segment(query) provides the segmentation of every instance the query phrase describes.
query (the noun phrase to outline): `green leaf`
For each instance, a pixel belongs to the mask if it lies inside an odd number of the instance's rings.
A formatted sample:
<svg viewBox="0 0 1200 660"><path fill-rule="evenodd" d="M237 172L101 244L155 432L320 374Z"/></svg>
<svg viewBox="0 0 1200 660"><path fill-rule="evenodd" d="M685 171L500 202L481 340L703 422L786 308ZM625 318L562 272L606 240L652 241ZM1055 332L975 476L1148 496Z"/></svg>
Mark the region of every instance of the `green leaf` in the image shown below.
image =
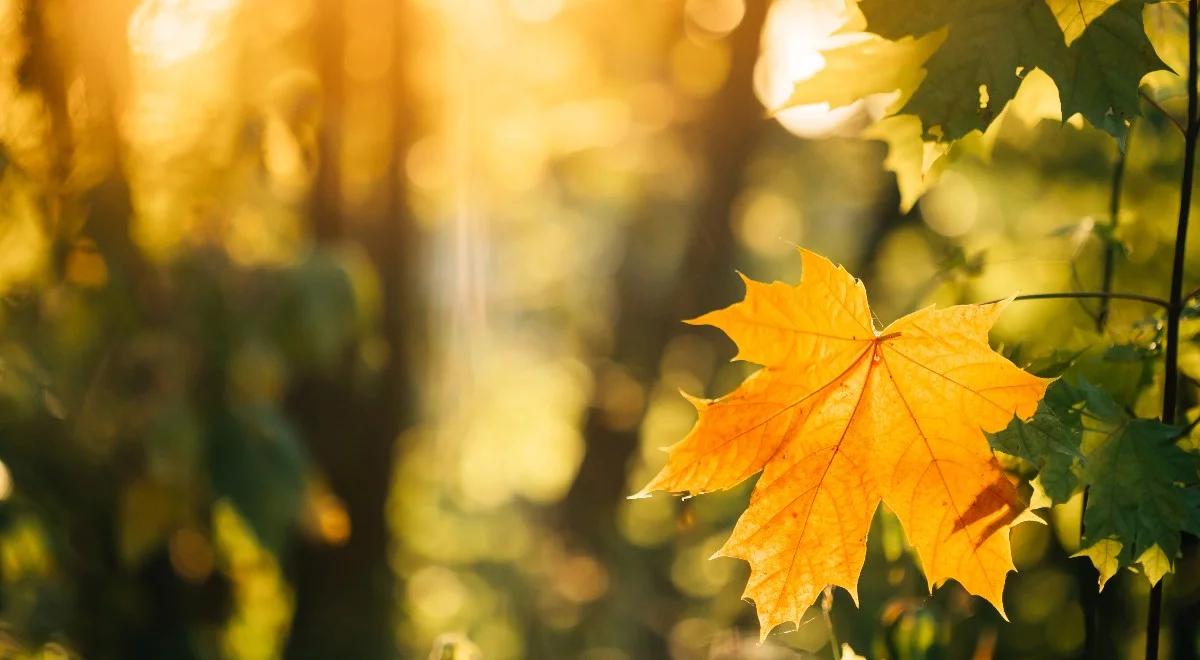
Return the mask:
<svg viewBox="0 0 1200 660"><path fill-rule="evenodd" d="M300 516L309 462L298 431L279 409L269 406L248 406L219 412L210 440L210 468L213 492L219 498L228 498L253 530L260 543L275 553L285 547L291 529Z"/></svg>
<svg viewBox="0 0 1200 660"><path fill-rule="evenodd" d="M1079 391L1062 380L1052 383L1032 418L1026 421L1015 417L1004 430L988 435L989 442L995 450L1024 459L1034 466L1038 473L1046 493L1054 503L1061 503L1070 498L1079 482L1075 468L1083 454L1080 448L1083 431L1079 408L1082 399Z"/></svg>
<svg viewBox="0 0 1200 660"><path fill-rule="evenodd" d="M1118 559L1120 567L1138 563L1151 549L1158 548L1162 553L1150 553L1160 564L1164 555L1170 562L1179 552L1181 532L1200 533L1200 462L1196 454L1185 451L1174 442L1180 430L1153 420L1131 419L1116 429L1089 453L1084 477L1090 488L1088 507L1084 514L1084 548L1089 547L1106 540L1116 540L1122 544ZM1152 571L1161 576L1161 567Z"/></svg>
<svg viewBox="0 0 1200 660"><path fill-rule="evenodd" d="M1146 386L1151 383L1154 366L1155 353L1141 346L1132 344L1123 344L1109 347L1097 346L1088 349L1072 366L1070 379L1076 382L1088 383L1108 394L1121 406L1133 406Z"/></svg>
<svg viewBox="0 0 1200 660"><path fill-rule="evenodd" d="M1088 122L1121 140L1127 132L1129 121L1140 115L1139 85L1142 78L1152 72L1168 68L1155 51L1146 34L1143 22L1144 0L1122 0L1098 16L1067 49L1065 56L1047 62L1045 69L1059 88L1063 120L1080 113Z"/></svg>
<svg viewBox="0 0 1200 660"><path fill-rule="evenodd" d="M1048 73L1059 89L1064 121L1077 114L1122 140L1130 118L1139 115L1138 85L1147 73L1165 68L1146 36L1141 13L1146 0L1122 0L1105 11L1080 14L1085 27L1068 45L1061 26L1046 0L983 0L971 3L948 0L914 0L902 3L889 0L865 0L859 5L867 21L867 30L892 40L921 35L945 27L949 30L941 47L925 63L927 75L900 112L920 116L927 135L944 141L958 139L973 131L986 129L1015 95L1026 73L1036 67Z"/></svg>
<svg viewBox="0 0 1200 660"><path fill-rule="evenodd" d="M1083 554L1092 558L1098 569L1111 575L1114 550L1119 547L1115 560L1116 568L1139 565L1153 584L1167 571L1179 551L1181 533L1200 533L1200 455L1185 450L1176 443L1182 429L1154 420L1133 418L1102 390L1084 383L1088 411L1099 426L1088 431L1096 434L1095 440L1086 442L1086 459L1081 479L1091 490L1084 518ZM1104 548L1104 552L1095 551L1096 546Z"/></svg>
<svg viewBox="0 0 1200 660"><path fill-rule="evenodd" d="M1179 552L1181 533L1200 533L1200 456L1181 447L1177 441L1182 429L1155 420L1135 418L1106 391L1077 375L1074 383L1060 378L1052 384L1030 420L1015 419L1003 430L988 436L993 449L1021 458L1034 466L1047 496L1054 503L1065 503L1081 485L1089 488L1080 556L1087 556L1099 571L1101 587L1120 568L1138 566L1153 584L1171 570L1172 562Z"/></svg>
<svg viewBox="0 0 1200 660"><path fill-rule="evenodd" d="M867 29L889 39L923 34L947 25L948 32L942 47L926 61L927 76L901 111L921 116L927 133L943 140L959 139L974 130L984 130L1015 95L1025 72L1055 59L1065 47L1061 31L1045 0L985 0L970 3L947 0L915 0L904 2L889 0L865 0L859 5L867 20Z"/></svg>

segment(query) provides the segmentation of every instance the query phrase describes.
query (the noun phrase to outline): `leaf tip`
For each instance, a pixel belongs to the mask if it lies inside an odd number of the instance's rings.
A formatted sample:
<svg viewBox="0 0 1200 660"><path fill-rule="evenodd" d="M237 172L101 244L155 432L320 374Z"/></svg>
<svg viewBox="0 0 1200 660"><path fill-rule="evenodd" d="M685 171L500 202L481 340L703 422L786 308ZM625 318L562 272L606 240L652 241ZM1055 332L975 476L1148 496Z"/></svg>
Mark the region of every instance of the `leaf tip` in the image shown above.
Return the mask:
<svg viewBox="0 0 1200 660"><path fill-rule="evenodd" d="M1032 507L1030 507L1013 519L1011 526L1015 526L1023 523L1030 522L1044 525L1048 525L1047 521L1035 513Z"/></svg>
<svg viewBox="0 0 1200 660"><path fill-rule="evenodd" d="M679 388L678 391L680 395L698 411L701 411L708 407L710 400L695 396L690 394L681 388Z"/></svg>

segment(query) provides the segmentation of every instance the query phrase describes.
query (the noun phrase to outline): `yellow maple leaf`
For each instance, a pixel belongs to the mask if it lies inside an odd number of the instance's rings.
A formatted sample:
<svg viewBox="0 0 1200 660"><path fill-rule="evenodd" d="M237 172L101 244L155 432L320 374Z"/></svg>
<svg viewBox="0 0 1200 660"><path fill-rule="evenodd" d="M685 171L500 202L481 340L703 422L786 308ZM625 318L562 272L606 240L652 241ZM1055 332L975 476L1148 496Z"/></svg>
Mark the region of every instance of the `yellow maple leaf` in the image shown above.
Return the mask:
<svg viewBox="0 0 1200 660"><path fill-rule="evenodd" d="M1120 542L1114 539L1104 539L1076 553L1071 557L1087 557L1092 561L1098 572L1098 589L1102 590L1109 579L1113 578L1120 567L1120 552L1123 546Z"/></svg>
<svg viewBox="0 0 1200 660"><path fill-rule="evenodd" d="M869 95L896 92L899 96L889 104L894 112L903 106L927 75L923 65L945 40L947 31L943 29L918 38L906 37L893 42L871 34L862 33L860 41L821 52L825 62L825 66L809 78L796 83L793 93L783 107L825 102L832 108L843 107Z"/></svg>
<svg viewBox="0 0 1200 660"><path fill-rule="evenodd" d="M924 139L920 119L914 115L892 115L881 119L863 130L861 134L863 138L884 141L888 146L888 154L884 161L884 168L895 173L900 197L900 210L906 214L916 203L938 180L947 163L945 157L950 151L950 144Z"/></svg>
<svg viewBox="0 0 1200 660"><path fill-rule="evenodd" d="M990 348L986 335L1006 303L923 309L876 330L862 283L823 257L802 249L802 284L761 283L743 277L747 290L743 301L690 322L718 326L738 344L738 358L764 366L733 392L715 401L690 398L700 413L692 432L670 449L667 464L640 494L658 490L696 494L728 488L761 471L748 507L717 556L745 558L752 570L744 596L755 602L763 636L778 624L798 621L828 584L845 588L855 599L871 519L881 500L896 514L921 560L930 588L954 578L970 592L988 599L1003 615L1002 592L1007 573L1013 569L1008 530L1024 507L1014 486L992 454L983 432L1003 429L1014 416L1031 417L1049 382L1024 372Z"/></svg>

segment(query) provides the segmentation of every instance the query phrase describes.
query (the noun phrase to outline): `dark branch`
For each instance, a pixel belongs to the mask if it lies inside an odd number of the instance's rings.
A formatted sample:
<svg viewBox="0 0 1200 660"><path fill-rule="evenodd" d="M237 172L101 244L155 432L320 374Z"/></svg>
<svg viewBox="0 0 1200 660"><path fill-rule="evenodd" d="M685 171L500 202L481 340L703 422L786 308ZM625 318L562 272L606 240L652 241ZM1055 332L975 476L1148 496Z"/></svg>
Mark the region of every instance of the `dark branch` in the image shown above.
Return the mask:
<svg viewBox="0 0 1200 660"><path fill-rule="evenodd" d="M1048 293L1027 294L1015 296L1013 300L1017 301L1063 299L1092 299L1125 300L1136 301L1159 306L1168 310L1171 306L1169 301L1153 296L1133 293L1111 292L1052 292ZM1004 299L996 299L983 304L999 302Z"/></svg>

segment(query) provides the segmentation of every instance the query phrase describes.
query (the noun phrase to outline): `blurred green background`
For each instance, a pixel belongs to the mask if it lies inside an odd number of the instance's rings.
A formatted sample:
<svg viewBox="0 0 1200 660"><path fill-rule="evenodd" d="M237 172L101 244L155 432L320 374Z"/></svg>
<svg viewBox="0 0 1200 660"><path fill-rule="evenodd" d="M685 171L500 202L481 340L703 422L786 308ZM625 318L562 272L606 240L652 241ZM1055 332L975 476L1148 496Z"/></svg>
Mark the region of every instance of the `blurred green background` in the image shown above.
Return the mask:
<svg viewBox="0 0 1200 660"><path fill-rule="evenodd" d="M753 607L739 599L748 569L733 559L709 560L745 504L749 486L686 500L665 496L629 502L694 419L679 391L717 397L750 372L720 332L679 322L740 298L736 268L757 279L798 279L797 244L822 252L863 278L882 321L929 303L982 302L1016 293L1097 289L1117 146L1098 130L1058 121L1052 83L1033 76L993 130L958 147L936 187L905 214L881 143L855 137L882 106L800 107L770 116L798 80L817 71L847 8L828 0L0 0L0 658L528 658L600 660L833 657L821 608L759 645ZM1005 591L1010 623L951 583L930 597L895 519L882 512L873 525L859 608L838 592L830 615L837 638L870 658L1071 658L1083 653L1082 604L1096 577L1077 551L1078 502L1013 533L1018 572ZM1181 141L1164 113L1138 121L1130 140L1119 226L1118 289L1165 294ZM1088 340L1095 304L1023 302L1007 311L993 339L1027 359ZM1102 652L1137 657L1147 581L1126 571L1100 595ZM1200 567L1190 546L1180 574L1167 579L1168 653L1195 658L1200 617ZM1183 22L1167 2L1146 9L1158 52L1179 71ZM1136 338L1150 309L1123 301L1113 307L1112 333ZM1161 72L1146 84L1168 114L1178 104L1179 80ZM1184 350L1185 371L1200 377L1200 348Z"/></svg>

